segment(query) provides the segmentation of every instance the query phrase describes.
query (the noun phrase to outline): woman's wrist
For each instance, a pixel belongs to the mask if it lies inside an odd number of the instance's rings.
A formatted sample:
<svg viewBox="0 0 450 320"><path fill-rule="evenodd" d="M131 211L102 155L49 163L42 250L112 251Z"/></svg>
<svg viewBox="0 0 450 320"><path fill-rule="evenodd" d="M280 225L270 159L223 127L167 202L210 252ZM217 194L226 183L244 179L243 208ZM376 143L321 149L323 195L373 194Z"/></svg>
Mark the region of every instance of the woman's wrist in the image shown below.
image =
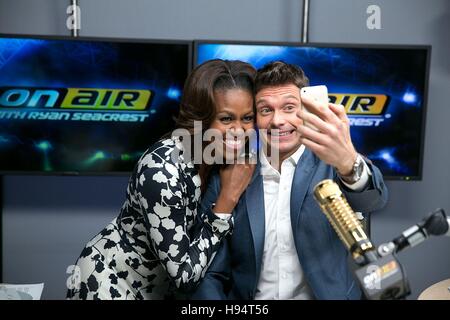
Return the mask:
<svg viewBox="0 0 450 320"><path fill-rule="evenodd" d="M214 206L213 211L215 213L227 213L231 214L238 201L239 197L234 197L229 194L231 193L223 193L221 192L218 197Z"/></svg>

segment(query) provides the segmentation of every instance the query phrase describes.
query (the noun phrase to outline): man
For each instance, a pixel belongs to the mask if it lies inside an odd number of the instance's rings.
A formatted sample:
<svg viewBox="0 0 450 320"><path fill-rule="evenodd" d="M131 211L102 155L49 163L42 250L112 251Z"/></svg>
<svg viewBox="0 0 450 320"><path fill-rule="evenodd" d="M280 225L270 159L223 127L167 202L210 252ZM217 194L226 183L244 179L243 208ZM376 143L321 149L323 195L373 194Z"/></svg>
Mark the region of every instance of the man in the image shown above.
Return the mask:
<svg viewBox="0 0 450 320"><path fill-rule="evenodd" d="M365 214L383 207L387 200L387 191L381 174L377 168L357 153L351 141L349 123L343 107L335 104L322 105L305 97L300 97L300 89L309 83L301 68L278 61L268 64L259 70L255 82L256 121L263 140L278 151L279 161L268 161L275 158L263 153L250 183L233 212L235 226L232 236L225 241L192 298L201 299L361 299L361 292L348 266L348 253L314 199L313 189L316 184L325 179L334 179L340 186L352 208ZM220 190L220 179L216 176L212 181L204 198L206 207L214 205L206 199L215 199ZM315 126L316 130L304 125L304 121ZM309 112L301 110L302 104Z"/></svg>

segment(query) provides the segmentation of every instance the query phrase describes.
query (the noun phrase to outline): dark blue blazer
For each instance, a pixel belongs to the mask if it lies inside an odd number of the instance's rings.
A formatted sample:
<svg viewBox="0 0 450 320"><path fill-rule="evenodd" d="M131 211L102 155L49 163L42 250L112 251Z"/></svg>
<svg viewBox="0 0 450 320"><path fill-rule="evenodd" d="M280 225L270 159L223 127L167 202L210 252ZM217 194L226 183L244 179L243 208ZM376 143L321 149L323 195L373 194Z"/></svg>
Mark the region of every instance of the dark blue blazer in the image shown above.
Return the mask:
<svg viewBox="0 0 450 320"><path fill-rule="evenodd" d="M313 190L317 183L325 179L333 179L339 183L351 207L356 211L362 212L366 217L369 212L380 209L386 204L388 193L381 173L369 160L365 160L372 172L369 186L363 192L352 192L341 184L334 168L324 163L306 148L297 165L293 180L291 192L291 220L295 245L297 249L298 257L308 283L317 299L360 299L362 294L349 267L349 254L318 205L314 199ZM193 299L253 299L260 274L264 244L265 226L265 217L263 180L258 164L249 186L241 197L233 213L234 223L233 233L225 239L197 289L191 297ZM202 204L204 211L212 205L220 192L220 178L216 173L211 179Z"/></svg>

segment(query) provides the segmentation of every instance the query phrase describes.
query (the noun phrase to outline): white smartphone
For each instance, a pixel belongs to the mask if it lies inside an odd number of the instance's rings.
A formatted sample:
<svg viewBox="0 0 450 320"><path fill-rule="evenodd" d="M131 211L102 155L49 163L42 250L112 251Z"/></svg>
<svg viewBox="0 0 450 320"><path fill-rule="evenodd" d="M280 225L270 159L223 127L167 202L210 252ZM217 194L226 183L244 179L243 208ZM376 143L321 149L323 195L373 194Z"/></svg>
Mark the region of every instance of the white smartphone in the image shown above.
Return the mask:
<svg viewBox="0 0 450 320"><path fill-rule="evenodd" d="M307 96L316 101L324 105L328 106L329 99L328 96L328 91L326 86L324 85L319 85L315 86L303 87L300 91L301 96ZM304 126L305 125L317 131L318 129L314 126L311 124L304 122ZM305 109L302 104L302 110L306 112L309 112L306 108Z"/></svg>

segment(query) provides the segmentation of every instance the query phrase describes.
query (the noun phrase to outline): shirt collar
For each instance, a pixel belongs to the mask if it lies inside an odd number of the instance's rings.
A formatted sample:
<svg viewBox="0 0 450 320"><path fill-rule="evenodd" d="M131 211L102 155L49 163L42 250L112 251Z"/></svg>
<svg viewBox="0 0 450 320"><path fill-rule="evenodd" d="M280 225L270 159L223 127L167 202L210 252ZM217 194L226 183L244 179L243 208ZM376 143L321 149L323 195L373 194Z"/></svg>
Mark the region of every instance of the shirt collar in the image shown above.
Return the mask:
<svg viewBox="0 0 450 320"><path fill-rule="evenodd" d="M288 159L285 159L291 161L296 166L300 158L304 152L305 148L306 147L302 144Z"/></svg>
<svg viewBox="0 0 450 320"><path fill-rule="evenodd" d="M261 172L263 175L267 175L272 174L277 171L270 165L270 164L266 156L262 150L261 151L261 155L260 159L261 163ZM295 152L282 162L288 161L290 162L295 166L296 166L306 147L302 144Z"/></svg>

